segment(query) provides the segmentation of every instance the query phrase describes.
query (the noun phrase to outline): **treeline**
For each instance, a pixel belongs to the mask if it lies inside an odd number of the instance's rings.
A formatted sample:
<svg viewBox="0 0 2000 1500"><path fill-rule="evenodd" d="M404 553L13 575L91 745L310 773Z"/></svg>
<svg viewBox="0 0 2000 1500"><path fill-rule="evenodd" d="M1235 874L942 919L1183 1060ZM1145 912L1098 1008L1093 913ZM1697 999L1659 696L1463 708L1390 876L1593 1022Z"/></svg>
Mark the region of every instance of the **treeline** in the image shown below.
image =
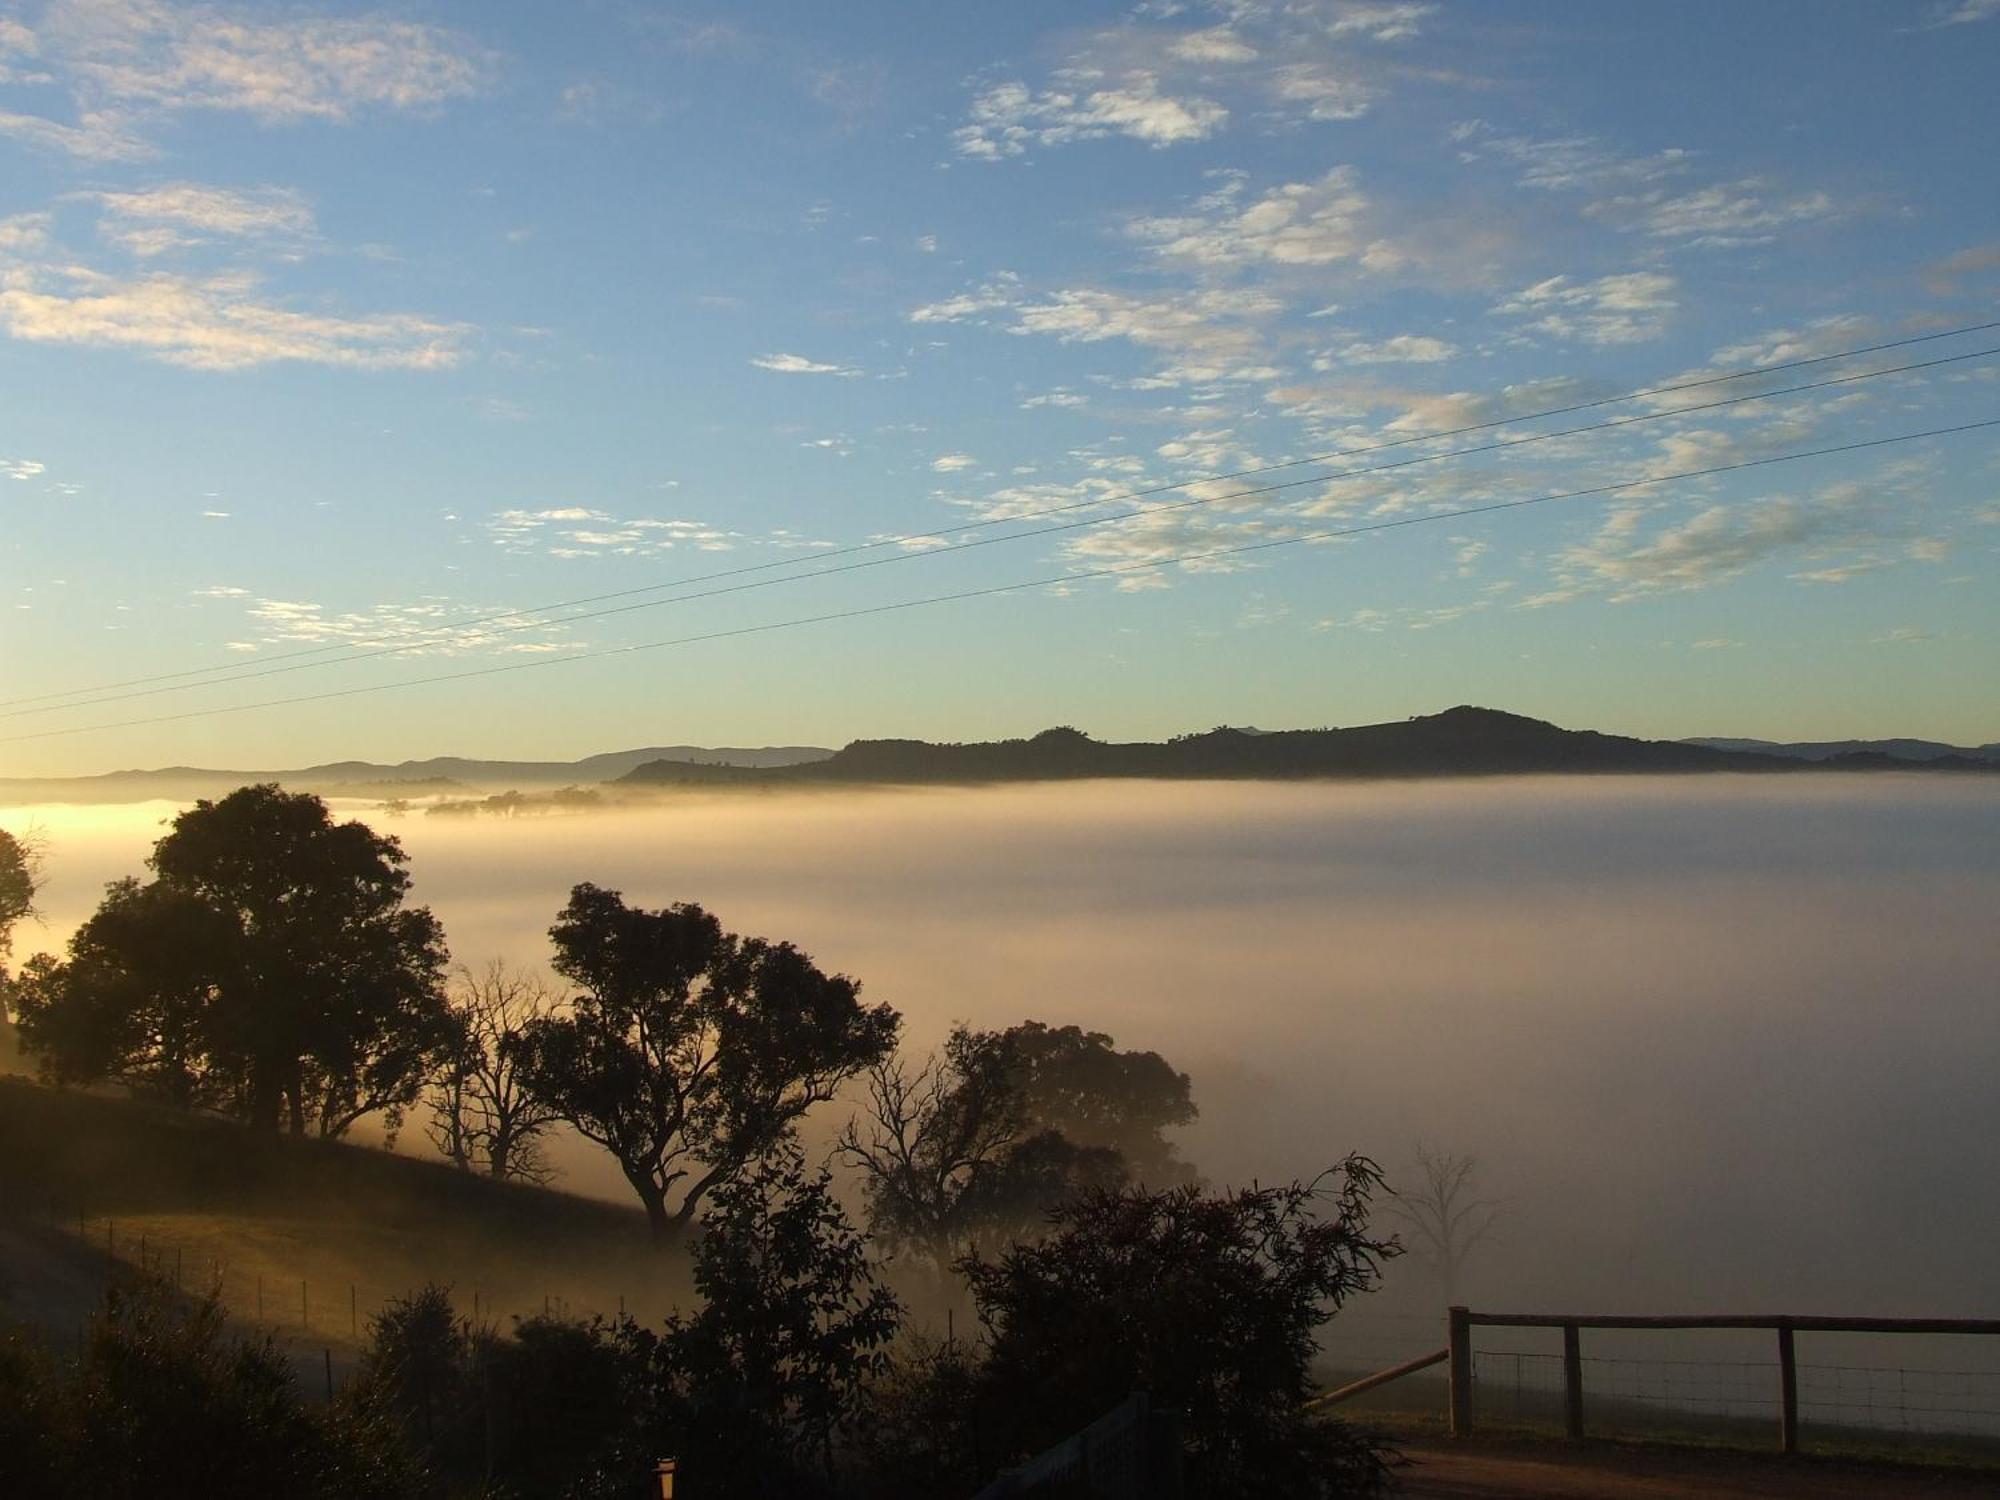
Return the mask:
<svg viewBox="0 0 2000 1500"><path fill-rule="evenodd" d="M60 959L39 954L3 985L25 1046L50 1084L104 1084L267 1131L338 1139L372 1116L392 1135L417 1111L437 1149L463 1170L540 1182L549 1176L548 1134L561 1124L611 1155L645 1210L655 1244L690 1255L698 1299L664 1325L533 1320L506 1330L473 1324L439 1287L419 1292L378 1320L361 1377L333 1410L308 1412L271 1351L231 1341L215 1310L148 1298L108 1309L74 1369L14 1350L0 1364L0 1423L0 1460L42 1463L34 1493L94 1495L105 1453L128 1442L136 1473L201 1472L194 1422L256 1423L294 1437L271 1461L348 1477L336 1491L261 1476L236 1490L210 1477L202 1494L630 1496L658 1457L682 1458L691 1495L951 1495L1065 1435L1141 1387L1183 1414L1194 1495L1365 1493L1382 1477L1373 1449L1343 1428L1303 1418L1315 1330L1350 1296L1370 1288L1395 1243L1369 1233L1374 1164L1351 1157L1312 1185L1211 1194L1166 1135L1196 1118L1190 1080L1161 1058L1073 1026L956 1027L935 1056L899 1055L900 1015L789 943L738 934L691 902L647 910L591 883L576 885L548 933L561 990L499 965L453 969L440 922L409 898L408 860L397 840L333 818L319 798L258 785L184 811L153 847L148 878L116 881ZM844 1093L860 1099L827 1164L809 1165L799 1137L805 1116ZM900 1296L914 1285L976 1312L976 1337L916 1329ZM31 908L35 868L24 850L13 886L0 856L0 911ZM105 1443L80 1434L73 1413L133 1402ZM834 1191L833 1160L858 1173L865 1223L852 1222ZM189 1401L191 1424L148 1425L153 1402Z"/></svg>

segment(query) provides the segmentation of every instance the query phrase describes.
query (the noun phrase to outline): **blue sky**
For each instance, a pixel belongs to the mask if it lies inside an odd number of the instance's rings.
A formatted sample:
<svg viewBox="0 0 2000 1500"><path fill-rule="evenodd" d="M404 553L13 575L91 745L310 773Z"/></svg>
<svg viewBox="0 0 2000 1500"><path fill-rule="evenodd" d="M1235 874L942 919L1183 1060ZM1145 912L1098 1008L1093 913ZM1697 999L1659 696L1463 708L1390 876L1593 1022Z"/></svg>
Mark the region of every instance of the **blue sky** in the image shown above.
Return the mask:
<svg viewBox="0 0 2000 1500"><path fill-rule="evenodd" d="M835 742L870 733L975 738L1070 722L1107 736L1372 721L1474 701L1627 733L2000 738L2000 439L1982 431L1684 481L1660 476L2000 416L1994 355L1696 412L1689 405L2000 346L2000 330L1456 438L1436 434L1626 392L2000 319L2000 3L1424 4L1281 0L1122 6L186 5L156 0L28 0L0 12L0 690L10 701L208 668L222 681L0 718L0 773L181 762L244 767L456 753L566 756L641 742ZM585 619L549 611L453 632L453 622L747 568L767 587ZM1608 484L1611 493L1328 541L1326 532ZM1054 507L1104 524L962 551L936 545L1050 523L994 521ZM981 599L769 631L770 623L1019 582ZM234 713L214 709L493 667L518 671ZM1456 449L1629 415L1645 421L1454 459ZM1369 455L1237 482L1211 476L1361 448ZM613 647L740 629L727 638L618 656ZM1249 496L1242 489L1372 465L1377 471ZM1262 553L1184 560L1184 554L1296 538Z"/></svg>

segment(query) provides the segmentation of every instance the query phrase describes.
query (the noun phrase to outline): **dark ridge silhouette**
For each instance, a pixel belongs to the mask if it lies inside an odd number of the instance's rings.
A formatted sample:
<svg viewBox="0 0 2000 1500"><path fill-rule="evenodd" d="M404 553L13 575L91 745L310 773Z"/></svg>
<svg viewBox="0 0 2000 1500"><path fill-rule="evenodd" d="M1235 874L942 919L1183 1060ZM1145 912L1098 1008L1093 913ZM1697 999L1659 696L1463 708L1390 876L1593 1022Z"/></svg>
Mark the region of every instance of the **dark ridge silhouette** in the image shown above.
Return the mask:
<svg viewBox="0 0 2000 1500"><path fill-rule="evenodd" d="M1224 727L1163 742L1105 743L1066 725L1023 739L961 744L903 740L858 740L824 760L782 768L736 769L659 760L619 779L626 785L732 785L897 784L1053 780L1091 778L1260 779L1606 773L1764 772L1810 769L2000 769L1962 756L1919 762L1863 754L1824 761L1564 729L1534 718L1462 705L1435 715L1354 728L1254 732Z"/></svg>
<svg viewBox="0 0 2000 1500"><path fill-rule="evenodd" d="M1899 761L1927 762L1957 759L1976 761L2000 761L2000 743L1968 748L1925 739L1899 738L1821 742L1775 742L1758 739L1712 737L1691 737L1680 742L1727 750L1820 761L1856 755L1882 755Z"/></svg>
<svg viewBox="0 0 2000 1500"><path fill-rule="evenodd" d="M706 748L679 744L601 753L572 761L489 760L447 756L389 764L347 760L291 770L250 771L178 766L148 770L130 769L79 777L0 778L0 802L107 803L220 796L244 784L272 783L329 797L414 798L524 788L541 789L614 780L641 765L661 760L742 767L780 767L827 757L831 750L807 746Z"/></svg>

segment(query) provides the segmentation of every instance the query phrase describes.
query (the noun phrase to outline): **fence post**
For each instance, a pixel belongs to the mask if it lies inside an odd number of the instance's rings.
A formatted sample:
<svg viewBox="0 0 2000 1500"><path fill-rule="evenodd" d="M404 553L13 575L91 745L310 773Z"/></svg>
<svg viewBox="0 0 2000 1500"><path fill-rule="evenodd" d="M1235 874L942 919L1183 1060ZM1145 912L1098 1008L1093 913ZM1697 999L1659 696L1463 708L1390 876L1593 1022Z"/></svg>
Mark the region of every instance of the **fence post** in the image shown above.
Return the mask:
<svg viewBox="0 0 2000 1500"><path fill-rule="evenodd" d="M1780 1432L1781 1450L1787 1454L1796 1454L1798 1450L1798 1409L1794 1330L1788 1318L1777 1324L1781 1390Z"/></svg>
<svg viewBox="0 0 2000 1500"><path fill-rule="evenodd" d="M1453 1305L1448 1311L1450 1435L1454 1438L1470 1437L1473 1422L1471 1326L1468 1308Z"/></svg>
<svg viewBox="0 0 2000 1500"><path fill-rule="evenodd" d="M1573 1441L1581 1439L1584 1434L1583 1415L1583 1385L1579 1326L1573 1322L1563 1326L1564 1413L1566 1437Z"/></svg>

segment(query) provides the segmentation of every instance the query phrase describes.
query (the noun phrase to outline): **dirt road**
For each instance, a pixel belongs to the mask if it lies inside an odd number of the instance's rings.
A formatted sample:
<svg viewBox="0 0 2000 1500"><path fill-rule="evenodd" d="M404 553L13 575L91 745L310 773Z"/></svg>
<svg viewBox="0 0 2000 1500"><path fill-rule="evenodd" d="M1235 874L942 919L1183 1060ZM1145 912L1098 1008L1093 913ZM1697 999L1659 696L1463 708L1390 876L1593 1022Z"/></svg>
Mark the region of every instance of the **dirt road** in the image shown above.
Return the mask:
<svg viewBox="0 0 2000 1500"><path fill-rule="evenodd" d="M1949 1500L2000 1495L2000 1475L1726 1453L1673 1451L1594 1444L1571 1453L1541 1449L1531 1454L1496 1446L1404 1447L1407 1465L1398 1471L1405 1495L1415 1500L1677 1500Z"/></svg>

